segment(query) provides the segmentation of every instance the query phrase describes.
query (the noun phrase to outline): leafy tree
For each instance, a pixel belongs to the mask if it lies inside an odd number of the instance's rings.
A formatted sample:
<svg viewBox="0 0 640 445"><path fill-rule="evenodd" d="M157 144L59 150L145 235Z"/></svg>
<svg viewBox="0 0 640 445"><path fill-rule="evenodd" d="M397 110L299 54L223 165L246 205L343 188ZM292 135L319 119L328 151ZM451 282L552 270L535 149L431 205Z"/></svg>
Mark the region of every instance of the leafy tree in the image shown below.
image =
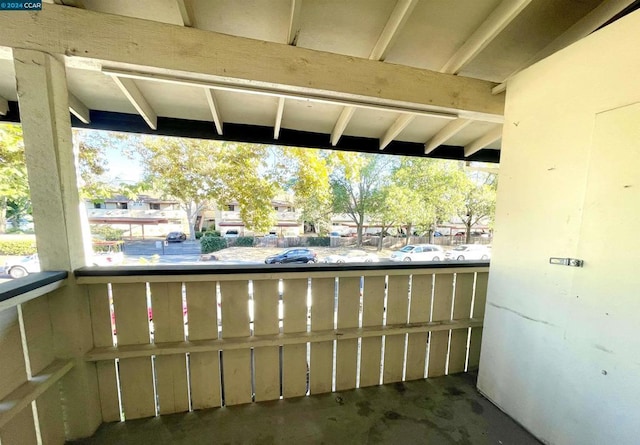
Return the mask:
<svg viewBox="0 0 640 445"><path fill-rule="evenodd" d="M140 144L135 147L142 159L147 181L153 188L178 201L181 208L186 212L189 223L190 238L194 240L194 229L196 217L205 206L213 202L221 206L236 200L240 207L240 215L247 229L259 232L267 232L275 221L273 208L270 203L275 194L276 188L268 173L261 174L266 168L264 161L266 147L256 145L229 143L191 139L183 139L164 137L145 137Z"/></svg>
<svg viewBox="0 0 640 445"><path fill-rule="evenodd" d="M367 215L373 214L380 201L378 194L389 178L392 164L392 157L357 153L343 153L335 161L335 166L331 181L332 186L335 212L346 214L353 220L357 228L357 245L361 247L364 222Z"/></svg>
<svg viewBox="0 0 640 445"><path fill-rule="evenodd" d="M332 198L330 181L331 163L331 155L326 151L301 148L288 147L282 150L283 165L279 166L290 173L284 182L288 183L288 187L294 194L296 207L302 209L301 220L312 223L319 234L327 234L331 225L332 205Z"/></svg>
<svg viewBox="0 0 640 445"><path fill-rule="evenodd" d="M466 229L466 243L470 243L471 229L482 220L486 218L493 218L495 211L497 181L497 177L495 174L479 171L470 171L463 175L459 190L461 194L463 202L459 209L458 214L459 218L463 221Z"/></svg>
<svg viewBox="0 0 640 445"><path fill-rule="evenodd" d="M458 165L449 161L421 158L402 158L399 166L394 173L394 179L405 195L406 203L398 216L400 221L407 229L407 234L410 235L415 227L432 232L438 224L449 219L455 215L464 202L458 186L465 176Z"/></svg>
<svg viewBox="0 0 640 445"><path fill-rule="evenodd" d="M23 202L29 198L29 190L24 152L24 147L21 128L16 125L0 125L0 233L6 232L7 214L8 207L10 202L17 203Z"/></svg>

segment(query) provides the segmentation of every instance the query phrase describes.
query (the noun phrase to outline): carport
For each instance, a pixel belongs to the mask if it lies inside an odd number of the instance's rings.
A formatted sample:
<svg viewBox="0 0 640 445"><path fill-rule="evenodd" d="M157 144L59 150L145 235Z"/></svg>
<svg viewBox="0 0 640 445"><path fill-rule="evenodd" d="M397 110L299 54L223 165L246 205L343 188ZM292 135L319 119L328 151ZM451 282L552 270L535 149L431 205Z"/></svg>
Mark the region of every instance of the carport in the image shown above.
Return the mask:
<svg viewBox="0 0 640 445"><path fill-rule="evenodd" d="M640 92L639 13L633 0L470 0L444 3L432 0L214 2L187 0L138 1L58 0L39 11L0 11L0 116L23 126L39 254L44 272L23 283L0 286L0 439L1 443L56 443L91 436L103 422L115 432L174 422L174 430L158 440L177 441L181 422L233 424L236 413L265 413L294 405L346 404L355 418L364 392L406 388L418 400L424 384L471 394L474 383L459 387L454 374L478 370L477 389L493 404L545 444L635 443L640 432L640 391L636 313L640 241L605 234L625 221L631 228L640 223ZM86 268L90 242L79 196L70 126L131 132L480 161L500 162L500 182L492 262L433 266L411 265L278 267ZM376 408L374 426L395 420L434 427L442 442L487 443L486 428L470 439L460 428L433 423L427 412ZM299 439L320 442L333 421L348 421L338 411L303 420L321 434ZM273 435L246 440L282 442L291 437L275 423ZM354 438L361 443L403 441L402 435ZM155 333L150 338L147 301L153 306ZM184 330L182 294L188 306L188 339ZM132 440L123 436L96 436L95 441ZM428 430L418 429L414 440L428 442ZM117 322L118 344L113 344L112 314ZM251 320L246 302L257 305ZM238 420L238 431L253 427ZM277 306L288 308L280 320Z"/></svg>

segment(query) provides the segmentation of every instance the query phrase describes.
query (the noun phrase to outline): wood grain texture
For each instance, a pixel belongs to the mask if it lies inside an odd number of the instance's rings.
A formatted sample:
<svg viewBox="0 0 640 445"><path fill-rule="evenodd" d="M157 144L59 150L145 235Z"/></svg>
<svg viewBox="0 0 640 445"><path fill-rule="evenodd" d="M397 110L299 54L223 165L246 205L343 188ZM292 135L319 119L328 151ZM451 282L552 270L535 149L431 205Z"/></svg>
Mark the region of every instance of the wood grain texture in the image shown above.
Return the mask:
<svg viewBox="0 0 640 445"><path fill-rule="evenodd" d="M474 289L473 290L475 274L471 273L466 274L458 273L456 275L455 290L453 306L453 319L463 319L470 318ZM451 331L449 351L448 374L464 372L467 358L467 343L469 332L469 328Z"/></svg>
<svg viewBox="0 0 640 445"><path fill-rule="evenodd" d="M255 401L275 400L280 397L280 357L279 346L267 346L254 349L254 367ZM261 335L275 334L279 333L278 314L279 297L278 286L278 280L255 280L253 284L254 318L254 335Z"/></svg>
<svg viewBox="0 0 640 445"><path fill-rule="evenodd" d="M113 284L112 289L118 344L121 345L137 345L149 343L149 324L145 282L135 284ZM132 358L119 360L119 368L122 408L126 419L130 419L154 416L156 412L152 366L150 358Z"/></svg>
<svg viewBox="0 0 640 445"><path fill-rule="evenodd" d="M307 332L307 304L308 278L301 279L289 279L283 281L283 306L284 310L283 327L283 333L292 333ZM308 381L307 344L300 344L296 345L283 345L282 381L284 398L298 397L306 394Z"/></svg>
<svg viewBox="0 0 640 445"><path fill-rule="evenodd" d="M0 430L0 443L3 445L37 445L37 439L34 420L31 405L26 407L18 414L6 425Z"/></svg>
<svg viewBox="0 0 640 445"><path fill-rule="evenodd" d="M218 339L217 303L216 298L216 282L185 282L186 289L187 309L189 333L189 340L195 341L199 340ZM192 406L193 410L221 406L220 367L219 354L217 350L209 352L191 352L189 358L190 380Z"/></svg>
<svg viewBox="0 0 640 445"><path fill-rule="evenodd" d="M53 338L49 307L49 297L42 297L37 299L26 302L20 306L26 343L32 375L38 374L54 360Z"/></svg>
<svg viewBox="0 0 640 445"><path fill-rule="evenodd" d="M390 276L388 280L387 309L387 317L386 321L387 325L400 324L406 324L408 320L409 286L409 276ZM389 383L401 381L403 376L405 345L405 339L406 335L386 335L385 340L383 383Z"/></svg>
<svg viewBox="0 0 640 445"><path fill-rule="evenodd" d="M469 347L468 370L475 370L479 367L481 347L483 328L472 328Z"/></svg>
<svg viewBox="0 0 640 445"><path fill-rule="evenodd" d="M248 281L240 281L220 282L222 318L222 338L246 337L250 334L248 303ZM225 405L229 406L252 402L251 359L251 350L237 350L235 351L224 351L222 363Z"/></svg>
<svg viewBox="0 0 640 445"><path fill-rule="evenodd" d="M487 294L487 290L489 274L488 272L478 272L476 279L475 292L474 299L473 318L484 318L485 309L486 305Z"/></svg>
<svg viewBox="0 0 640 445"><path fill-rule="evenodd" d="M433 288L433 275L414 275L412 278L409 323L417 323L429 321ZM414 334L408 334L407 347L406 380L414 380L424 378L428 333L416 333Z"/></svg>
<svg viewBox="0 0 640 445"><path fill-rule="evenodd" d="M364 278L363 301L363 312L362 323L363 327L372 326L380 326L383 320L385 287L385 276L368 276ZM380 384L382 336L361 339L360 387L372 386Z"/></svg>
<svg viewBox="0 0 640 445"><path fill-rule="evenodd" d="M37 399L36 404L39 424L43 445L60 445L65 444L65 429L63 421L63 414L60 399L60 389L59 384L55 384Z"/></svg>
<svg viewBox="0 0 640 445"><path fill-rule="evenodd" d="M338 317L337 326L339 331L342 328L353 328L358 327L360 306L360 283L361 279L358 277L345 278L339 279L338 297ZM336 349L336 391L352 389L356 387L357 367L358 339L342 340L338 339Z"/></svg>
<svg viewBox="0 0 640 445"><path fill-rule="evenodd" d="M182 283L152 283L150 287L151 293L151 305L153 310L154 336L154 342L182 341L185 339L183 310ZM189 410L189 400L186 363L186 357L183 353L170 356L160 356L155 358L156 376L156 387L160 414L166 414L178 412L185 412Z"/></svg>
<svg viewBox="0 0 640 445"><path fill-rule="evenodd" d="M330 329L334 327L335 283L335 278L321 278L319 279L312 279L311 286L312 305L311 310L311 330L314 331ZM333 364L333 341L317 343L311 344L310 368L310 394L316 394L330 392L332 391Z"/></svg>
<svg viewBox="0 0 640 445"><path fill-rule="evenodd" d="M0 400L20 386L27 380L27 376L22 345L18 314L17 308L13 307L0 312L0 351L2 351L2 360L0 368Z"/></svg>
<svg viewBox="0 0 640 445"><path fill-rule="evenodd" d="M431 321L449 320L451 319L453 296L453 274L442 274L435 277L435 282ZM427 377L433 377L443 375L446 373L448 349L449 343L449 331L442 331L440 332L431 332L429 338L428 363Z"/></svg>

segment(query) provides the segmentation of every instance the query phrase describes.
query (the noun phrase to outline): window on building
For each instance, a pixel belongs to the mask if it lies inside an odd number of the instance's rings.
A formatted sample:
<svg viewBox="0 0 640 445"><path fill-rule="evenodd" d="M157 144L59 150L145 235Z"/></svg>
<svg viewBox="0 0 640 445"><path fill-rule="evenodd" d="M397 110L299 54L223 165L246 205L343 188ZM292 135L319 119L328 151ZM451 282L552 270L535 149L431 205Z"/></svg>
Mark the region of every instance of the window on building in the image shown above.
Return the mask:
<svg viewBox="0 0 640 445"><path fill-rule="evenodd" d="M100 209L105 208L104 205L104 203L98 202L94 202L93 205L94 205L94 209Z"/></svg>
<svg viewBox="0 0 640 445"><path fill-rule="evenodd" d="M128 203L124 202L120 202L116 203L116 209L128 209Z"/></svg>
<svg viewBox="0 0 640 445"><path fill-rule="evenodd" d="M227 211L233 211L235 210L235 206L233 205L227 205Z"/></svg>
<svg viewBox="0 0 640 445"><path fill-rule="evenodd" d="M160 204L158 203L150 203L149 206L150 209L153 210L160 210Z"/></svg>

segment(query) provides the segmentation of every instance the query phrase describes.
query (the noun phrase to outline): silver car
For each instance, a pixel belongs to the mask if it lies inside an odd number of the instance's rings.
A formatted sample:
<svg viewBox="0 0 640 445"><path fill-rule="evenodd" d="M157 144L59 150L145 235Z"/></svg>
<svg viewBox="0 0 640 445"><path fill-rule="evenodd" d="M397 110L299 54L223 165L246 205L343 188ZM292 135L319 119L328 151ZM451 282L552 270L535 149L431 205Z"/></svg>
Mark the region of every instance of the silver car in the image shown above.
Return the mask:
<svg viewBox="0 0 640 445"><path fill-rule="evenodd" d="M407 262L412 261L439 261L444 259L444 252L440 246L429 244L419 244L415 245L408 245L398 251L392 253L390 257L391 261L403 261Z"/></svg>
<svg viewBox="0 0 640 445"><path fill-rule="evenodd" d="M491 249L484 245L472 244L464 244L455 247L455 248L447 252L445 258L448 260L489 260L491 256Z"/></svg>

